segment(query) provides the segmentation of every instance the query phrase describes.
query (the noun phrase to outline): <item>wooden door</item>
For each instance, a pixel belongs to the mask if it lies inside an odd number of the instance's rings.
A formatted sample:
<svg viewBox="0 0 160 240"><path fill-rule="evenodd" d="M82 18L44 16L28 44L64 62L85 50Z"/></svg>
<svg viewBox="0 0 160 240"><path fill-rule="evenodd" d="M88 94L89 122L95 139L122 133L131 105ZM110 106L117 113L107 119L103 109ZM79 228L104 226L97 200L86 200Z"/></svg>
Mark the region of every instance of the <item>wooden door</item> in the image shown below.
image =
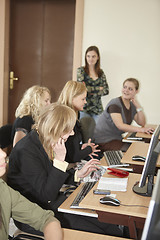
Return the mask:
<svg viewBox="0 0 160 240"><path fill-rule="evenodd" d="M52 101L56 101L62 88L66 82L72 78L72 77L74 34L75 14L75 0L11 0L10 17L10 71L14 71L14 76L18 78L18 81L14 81L14 88L9 90L9 123L13 123L15 111L25 90L33 85L37 84L48 87L51 91L52 95Z"/></svg>

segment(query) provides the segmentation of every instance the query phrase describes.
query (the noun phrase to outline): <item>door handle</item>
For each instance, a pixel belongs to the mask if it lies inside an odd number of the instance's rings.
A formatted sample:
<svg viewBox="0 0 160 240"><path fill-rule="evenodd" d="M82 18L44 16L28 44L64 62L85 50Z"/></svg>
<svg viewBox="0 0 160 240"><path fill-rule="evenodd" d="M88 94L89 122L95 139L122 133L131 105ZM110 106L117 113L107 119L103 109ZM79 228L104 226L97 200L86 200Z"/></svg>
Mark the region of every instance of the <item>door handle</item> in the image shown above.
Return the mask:
<svg viewBox="0 0 160 240"><path fill-rule="evenodd" d="M19 79L14 77L14 72L12 70L10 73L10 89L13 89L14 84L13 83L14 80L18 80Z"/></svg>

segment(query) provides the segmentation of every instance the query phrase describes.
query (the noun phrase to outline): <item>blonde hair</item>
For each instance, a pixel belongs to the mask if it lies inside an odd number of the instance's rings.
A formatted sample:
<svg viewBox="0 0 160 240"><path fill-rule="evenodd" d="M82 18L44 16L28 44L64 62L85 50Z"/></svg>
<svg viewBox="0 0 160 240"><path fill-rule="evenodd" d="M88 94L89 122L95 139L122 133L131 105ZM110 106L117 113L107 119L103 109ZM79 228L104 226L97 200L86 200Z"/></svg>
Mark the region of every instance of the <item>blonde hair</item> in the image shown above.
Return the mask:
<svg viewBox="0 0 160 240"><path fill-rule="evenodd" d="M87 89L84 83L71 80L67 82L64 87L59 97L58 102L62 104L64 104L70 107L76 111L73 106L73 98L82 94L85 92L87 92Z"/></svg>
<svg viewBox="0 0 160 240"><path fill-rule="evenodd" d="M51 96L50 90L46 87L38 86L39 85L35 85L26 90L26 91L23 96L19 105L16 110L15 114L16 118L18 117L22 118L24 116L31 115L34 121L36 121L38 116L39 116L40 110L42 106L42 97L45 92L49 92L47 93Z"/></svg>
<svg viewBox="0 0 160 240"><path fill-rule="evenodd" d="M76 122L76 115L74 111L70 107L57 103L52 103L43 110L40 115L38 121L33 127L34 128L38 131L40 141L44 147L50 158L52 158L51 147L51 142L55 144L62 135L64 135L72 131Z"/></svg>

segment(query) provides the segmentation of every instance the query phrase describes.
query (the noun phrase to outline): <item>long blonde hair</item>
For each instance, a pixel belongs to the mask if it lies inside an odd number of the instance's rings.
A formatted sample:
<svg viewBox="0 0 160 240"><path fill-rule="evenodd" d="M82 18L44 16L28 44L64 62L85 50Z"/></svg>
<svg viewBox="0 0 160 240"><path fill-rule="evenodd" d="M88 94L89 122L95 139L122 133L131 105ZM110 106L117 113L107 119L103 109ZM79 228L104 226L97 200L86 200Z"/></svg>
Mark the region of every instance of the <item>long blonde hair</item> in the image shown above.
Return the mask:
<svg viewBox="0 0 160 240"><path fill-rule="evenodd" d="M35 85L26 90L26 91L23 96L19 105L16 110L15 114L16 118L18 117L22 118L24 116L31 115L34 121L36 121L38 116L39 116L40 110L42 106L42 98L44 93L47 92L51 96L50 90L46 87Z"/></svg>
<svg viewBox="0 0 160 240"><path fill-rule="evenodd" d="M40 140L42 144L50 158L52 157L51 150L51 143L56 143L60 137L72 131L76 122L76 115L74 111L70 107L57 103L52 103L44 109L41 113L37 122L33 127L34 128L38 131L39 137Z"/></svg>
<svg viewBox="0 0 160 240"><path fill-rule="evenodd" d="M59 103L64 104L70 107L75 110L76 114L78 112L74 109L73 102L73 98L82 94L85 92L87 92L87 89L84 83L71 80L67 82L64 87L59 97L58 101Z"/></svg>

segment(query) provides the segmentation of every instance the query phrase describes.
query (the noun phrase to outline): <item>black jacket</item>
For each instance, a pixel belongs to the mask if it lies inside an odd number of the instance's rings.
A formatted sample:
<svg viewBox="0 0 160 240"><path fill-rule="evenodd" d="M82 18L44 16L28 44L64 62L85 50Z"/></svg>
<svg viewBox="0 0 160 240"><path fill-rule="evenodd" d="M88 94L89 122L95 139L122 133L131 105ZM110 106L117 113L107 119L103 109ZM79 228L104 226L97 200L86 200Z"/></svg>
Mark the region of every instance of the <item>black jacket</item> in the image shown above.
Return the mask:
<svg viewBox="0 0 160 240"><path fill-rule="evenodd" d="M74 171L72 168L70 171L64 172L54 167L52 162L49 158L42 145L39 139L37 132L33 130L19 141L13 149L10 156L8 176L8 184L13 188L18 191L23 195L33 202L35 202L45 209L50 209L54 210L64 201L65 197L61 200L62 196L58 193L60 189L65 182L73 184L74 175Z"/></svg>
<svg viewBox="0 0 160 240"><path fill-rule="evenodd" d="M82 145L82 139L81 126L78 120L77 119L74 129L75 134L73 136L69 136L69 137L66 143L65 144L67 151L66 157L65 160L66 161L70 163L80 162L82 159L86 159L91 152L92 152L92 148L89 146L88 146L84 149L83 150L81 149Z"/></svg>

